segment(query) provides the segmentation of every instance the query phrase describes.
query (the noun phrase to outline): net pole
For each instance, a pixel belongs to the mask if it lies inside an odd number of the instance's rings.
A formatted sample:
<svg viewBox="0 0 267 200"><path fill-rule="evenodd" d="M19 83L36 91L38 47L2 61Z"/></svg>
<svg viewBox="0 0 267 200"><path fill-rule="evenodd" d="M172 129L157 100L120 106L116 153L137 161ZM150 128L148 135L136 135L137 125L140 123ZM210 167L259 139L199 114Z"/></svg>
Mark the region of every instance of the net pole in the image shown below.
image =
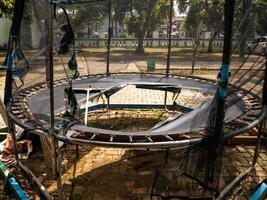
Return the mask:
<svg viewBox="0 0 267 200"><path fill-rule="evenodd" d="M234 16L235 0L225 0L224 9L224 29L225 33L224 38L223 52L222 65L220 71L218 75L219 79L218 81L219 83L217 91L214 98L216 100L215 107L216 109L214 115L211 120L215 122L211 122L210 127L208 130L209 134L212 134L209 140L208 149L209 147L208 154L208 158L212 161L208 163L207 168L208 172L207 177L209 179L214 176L215 164L218 159L219 154L222 152L222 146L224 139L224 132L225 102L227 95L227 87L229 79L229 69L231 52L232 42L233 22Z"/></svg>
<svg viewBox="0 0 267 200"><path fill-rule="evenodd" d="M25 2L24 0L16 0L15 3L14 7L14 11L11 28L9 42L9 49L7 55L7 60L6 67L7 65L6 75L4 101L4 103L6 107L7 108L11 101L12 97L12 92L13 78L12 71L15 57L16 53L15 49L18 44L18 38L22 20L23 12L24 12ZM11 135L13 144L14 152L16 160L16 164L20 167L19 152L17 144L15 124L14 123L9 116L10 115L7 115L8 127L8 131Z"/></svg>
<svg viewBox="0 0 267 200"><path fill-rule="evenodd" d="M107 56L106 60L107 58L106 74L108 77L110 74L110 47L111 43L112 31L111 23L112 13L112 5L111 0L109 0L108 3L108 13L109 11L108 20L108 34L107 49Z"/></svg>
<svg viewBox="0 0 267 200"><path fill-rule="evenodd" d="M54 65L53 60L53 36L54 18L54 14L55 4L51 2L50 6L49 27L49 84L50 104L50 134L52 137L52 142L51 146L52 150L52 161L53 173L55 180L56 178L57 186L57 194L58 200L63 200L62 186L61 179L61 175L59 159L59 155L58 142L56 138L55 128L54 127L55 123L54 116L54 85L53 81L54 79L54 73L53 69Z"/></svg>
<svg viewBox="0 0 267 200"><path fill-rule="evenodd" d="M232 40L232 31L234 14L235 0L225 0L224 10L225 14L225 20L224 25L225 29L224 42L223 52L222 65L220 69L219 75L220 81L219 79L218 93L219 99L218 97L217 108L217 114L215 124L215 132L217 136L222 135L223 129L223 123L225 112L224 114L225 101L227 92L227 88L229 77L229 69L231 52Z"/></svg>
<svg viewBox="0 0 267 200"><path fill-rule="evenodd" d="M232 34L233 20L234 14L235 0L225 0L224 9L224 14L225 18L224 23L224 31L225 29L224 42L222 65L220 71L218 75L218 88L215 95L214 100L214 105L211 105L211 109L208 120L207 125L207 131L209 135L207 147L208 149L208 159L211 160L207 163L206 172L206 181L213 182L215 169L216 167L216 162L218 162L218 158L222 152L222 146L224 139L224 128L225 106L225 102L227 94L227 88L229 77L229 70L231 50L232 38Z"/></svg>
<svg viewBox="0 0 267 200"><path fill-rule="evenodd" d="M172 24L173 8L173 0L170 0L170 6L169 15L169 19L168 36L168 51L167 56L166 73L166 77L169 77L170 65L171 50L172 44L172 39L171 35L172 31ZM165 91L164 101L164 105L166 111L167 109L167 91Z"/></svg>
<svg viewBox="0 0 267 200"><path fill-rule="evenodd" d="M172 26L173 10L173 0L170 0L170 5L169 16L169 20L168 35L168 46L167 61L166 74L167 78L169 76L170 66L171 49L172 45L172 36L171 38L172 30Z"/></svg>
<svg viewBox="0 0 267 200"><path fill-rule="evenodd" d="M263 92L262 97L262 104L265 106L267 106L267 53L265 56L265 63L264 78Z"/></svg>

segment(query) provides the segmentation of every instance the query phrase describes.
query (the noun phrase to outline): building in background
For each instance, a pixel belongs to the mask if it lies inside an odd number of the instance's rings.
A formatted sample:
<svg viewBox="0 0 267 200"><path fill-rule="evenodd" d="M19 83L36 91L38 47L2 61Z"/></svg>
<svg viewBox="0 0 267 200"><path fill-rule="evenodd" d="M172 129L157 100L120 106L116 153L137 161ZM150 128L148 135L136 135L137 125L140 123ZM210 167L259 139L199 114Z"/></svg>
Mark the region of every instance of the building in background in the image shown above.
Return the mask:
<svg viewBox="0 0 267 200"><path fill-rule="evenodd" d="M0 47L7 47L9 36L10 29L11 25L11 20L6 18L0 18L0 31L1 29L0 34Z"/></svg>

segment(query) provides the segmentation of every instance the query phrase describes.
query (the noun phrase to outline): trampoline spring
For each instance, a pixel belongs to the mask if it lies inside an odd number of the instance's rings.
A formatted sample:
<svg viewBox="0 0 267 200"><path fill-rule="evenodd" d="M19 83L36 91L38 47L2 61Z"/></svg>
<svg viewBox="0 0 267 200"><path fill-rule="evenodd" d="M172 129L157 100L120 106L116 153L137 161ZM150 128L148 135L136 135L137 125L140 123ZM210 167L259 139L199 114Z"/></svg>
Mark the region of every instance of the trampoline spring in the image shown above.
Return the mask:
<svg viewBox="0 0 267 200"><path fill-rule="evenodd" d="M251 106L252 109L255 110L261 110L262 107L259 105L255 106Z"/></svg>
<svg viewBox="0 0 267 200"><path fill-rule="evenodd" d="M97 135L95 132L90 139L90 140L94 140L94 139Z"/></svg>
<svg viewBox="0 0 267 200"><path fill-rule="evenodd" d="M19 98L24 98L28 96L28 94L26 93L21 93L19 96Z"/></svg>
<svg viewBox="0 0 267 200"><path fill-rule="evenodd" d="M17 110L12 109L12 113L16 115L17 115L21 113L21 110L19 109L15 109Z"/></svg>
<svg viewBox="0 0 267 200"><path fill-rule="evenodd" d="M21 110L21 108L16 106L13 106L12 108L12 112L19 111Z"/></svg>
<svg viewBox="0 0 267 200"><path fill-rule="evenodd" d="M168 140L173 141L174 141L174 139L168 135L164 135L164 138L165 136Z"/></svg>
<svg viewBox="0 0 267 200"><path fill-rule="evenodd" d="M25 117L24 115L19 115L17 116L19 120L20 118L21 120L26 118Z"/></svg>
<svg viewBox="0 0 267 200"><path fill-rule="evenodd" d="M150 138L152 137L146 136L145 136L148 140L149 141L153 143L155 142Z"/></svg>
<svg viewBox="0 0 267 200"><path fill-rule="evenodd" d="M113 142L114 136L112 135L110 135L110 139L109 142Z"/></svg>
<svg viewBox="0 0 267 200"><path fill-rule="evenodd" d="M133 143L133 139L132 136L129 136L129 140L132 144Z"/></svg>

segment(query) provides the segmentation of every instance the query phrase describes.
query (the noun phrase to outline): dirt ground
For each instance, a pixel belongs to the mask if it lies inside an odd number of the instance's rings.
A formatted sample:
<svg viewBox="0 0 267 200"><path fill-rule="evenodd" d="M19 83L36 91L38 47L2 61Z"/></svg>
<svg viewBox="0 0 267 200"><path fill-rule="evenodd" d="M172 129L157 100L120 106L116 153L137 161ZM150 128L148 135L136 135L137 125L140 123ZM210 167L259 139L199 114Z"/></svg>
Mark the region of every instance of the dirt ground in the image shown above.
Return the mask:
<svg viewBox="0 0 267 200"><path fill-rule="evenodd" d="M93 147L80 147L79 160L75 166L75 147L68 146L62 151L63 157L62 174L63 190L65 198L78 200L83 199L91 199L96 200L113 199L120 200L125 199L129 200L150 199L151 195L153 200L162 199L158 196L196 196L201 197L202 188L193 184L191 179L181 185L181 169L179 166L181 156L175 159L175 151L170 153L169 157L166 159L166 152L135 151L124 149L116 149ZM224 156L222 162L222 171L220 179L220 190L237 175L248 167L252 160L253 150L253 146L244 146L229 146L224 148ZM233 191L232 195L225 199L248 199L256 187L258 183L264 179L267 175L266 163L267 163L266 149L264 148L260 155L256 170ZM32 169L39 179L47 188L52 194L56 198L56 184L52 178L51 169L48 169L40 153L32 156L30 160L24 162L31 169ZM211 197L206 192L204 197Z"/></svg>

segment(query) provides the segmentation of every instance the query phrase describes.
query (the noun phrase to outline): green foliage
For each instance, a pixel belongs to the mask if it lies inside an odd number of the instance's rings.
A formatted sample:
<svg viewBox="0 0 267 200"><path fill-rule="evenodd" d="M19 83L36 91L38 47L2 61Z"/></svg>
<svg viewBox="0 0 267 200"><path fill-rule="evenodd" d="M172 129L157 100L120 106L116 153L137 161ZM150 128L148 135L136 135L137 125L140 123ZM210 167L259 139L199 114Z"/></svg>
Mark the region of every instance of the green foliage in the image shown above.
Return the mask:
<svg viewBox="0 0 267 200"><path fill-rule="evenodd" d="M169 10L169 0L148 0L140 1L132 0L131 5L128 9L128 16L127 14L125 20L127 27L128 25L128 30L130 34L133 34L138 37L143 32L147 32L143 34L145 34L145 37L148 31L153 32L157 27L165 22L167 18Z"/></svg>
<svg viewBox="0 0 267 200"><path fill-rule="evenodd" d="M187 31L188 36L197 39L195 38L199 38L200 34L206 29L205 19L207 19L207 11L205 5L206 4L202 1L194 0L195 1L191 1L191 5L189 6L185 23L185 28Z"/></svg>
<svg viewBox="0 0 267 200"><path fill-rule="evenodd" d="M242 58L245 54L245 50L246 46L245 43L245 39L248 38L254 37L257 35L266 35L267 33L267 23L266 19L267 15L267 4L266 0L236 0L235 21L235 26L237 35L239 38L240 42L239 49L239 54Z"/></svg>
<svg viewBox="0 0 267 200"><path fill-rule="evenodd" d="M224 6L224 0L215 0L211 2L208 2L208 4L206 4L207 13L206 24L207 28L212 31L220 32L223 28Z"/></svg>
<svg viewBox="0 0 267 200"><path fill-rule="evenodd" d="M224 9L224 0L177 0L178 4L178 11L187 13L185 24L185 28L188 35L189 36L196 39L202 31L206 30L212 32L209 45L209 52L212 48L212 42L215 38L216 34L220 33L223 29ZM236 0L234 22L234 37L239 38L240 42L239 51L241 56L243 56L245 52L245 39L250 37L254 37L256 32L259 35L267 35L267 0Z"/></svg>
<svg viewBox="0 0 267 200"><path fill-rule="evenodd" d="M170 0L142 0L144 1L136 0L126 0L119 3L115 3L114 8L114 17L127 25L128 29L128 33L133 35L138 38L139 44L138 42L137 52L143 52L143 39L147 37L149 32L151 33L158 27L166 21L169 11L169 6Z"/></svg>
<svg viewBox="0 0 267 200"><path fill-rule="evenodd" d="M194 38L204 30L208 30L212 32L220 32L223 27L222 25L223 23L223 0L206 1L202 0L193 0L189 1L185 0L177 0L178 4L178 8L179 12L186 12L187 14L185 24L185 28L187 31L188 35Z"/></svg>
<svg viewBox="0 0 267 200"><path fill-rule="evenodd" d="M13 9L14 4L14 0L0 0L0 17L6 16L8 16L6 17L11 16Z"/></svg>
<svg viewBox="0 0 267 200"><path fill-rule="evenodd" d="M68 6L66 7L68 11L70 18L74 31L86 29L92 25L98 24L99 23L103 21L105 17L108 13L108 10L107 3L89 3L87 4L78 4L74 6Z"/></svg>
<svg viewBox="0 0 267 200"><path fill-rule="evenodd" d="M117 0L112 2L112 21L115 21L120 24L127 26L128 34L131 34L139 38L139 42L138 49L142 49L143 45L143 39L153 32L157 28L166 21L169 11L169 6L170 0ZM90 31L89 29L96 28L91 25L96 25L102 23L104 19L108 18L108 6L107 2L100 2L98 3L78 4L74 6L66 6L74 31L88 30L88 36ZM65 21L63 13L58 12L59 25Z"/></svg>
<svg viewBox="0 0 267 200"><path fill-rule="evenodd" d="M255 21L255 27L257 34L262 35L267 35L267 5L267 1L265 0L255 0L255 14L256 12Z"/></svg>

